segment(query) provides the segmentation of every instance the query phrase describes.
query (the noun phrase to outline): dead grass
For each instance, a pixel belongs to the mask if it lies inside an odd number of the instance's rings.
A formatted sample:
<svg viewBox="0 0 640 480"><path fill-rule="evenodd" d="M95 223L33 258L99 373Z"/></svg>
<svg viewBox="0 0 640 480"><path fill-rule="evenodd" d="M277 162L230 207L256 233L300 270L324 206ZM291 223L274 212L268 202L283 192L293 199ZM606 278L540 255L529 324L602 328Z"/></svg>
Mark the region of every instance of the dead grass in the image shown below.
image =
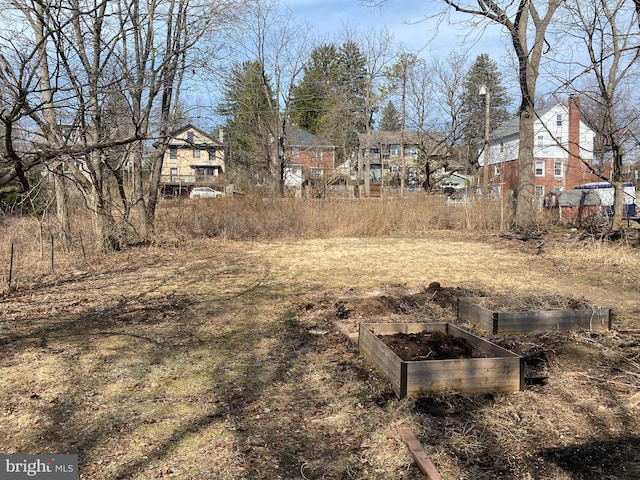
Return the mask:
<svg viewBox="0 0 640 480"><path fill-rule="evenodd" d="M546 295L542 296L536 295L524 295L515 297L485 297L472 299L473 302L489 310L503 312L524 312L547 311L558 311L589 310L597 307L588 303L583 299L576 299L559 295L554 295L550 296Z"/></svg>
<svg viewBox="0 0 640 480"><path fill-rule="evenodd" d="M44 258L42 268L21 271L14 289L2 293L0 317L0 449L5 453L79 453L82 478L93 480L171 478L194 479L357 479L422 478L393 427L402 422L409 423L445 479L568 479L589 478L638 478L638 404L640 343L638 291L640 263L634 249L555 237L525 243L469 232L435 230L423 225L410 235L393 235L393 225L370 237L339 236L333 230L320 238L267 239L256 225L271 211L268 205L253 214L255 240L236 241L218 233L215 239L191 239L187 214L166 216L165 238L152 246L71 261L49 272ZM520 393L477 396L442 394L398 401L387 384L362 358L333 322L340 320L346 331L354 331L360 321L456 321L452 297L476 293L517 296L569 296L614 309L616 331L600 335L580 332L494 338L518 353L547 350L553 362L540 373L548 378L547 385L531 387ZM319 214L298 232L309 232L308 225L327 226L330 214ZM342 229L343 234L374 227L363 217L355 230ZM401 225L416 225L416 215L403 217ZM363 208L396 208L373 203ZM292 229L288 219L279 236ZM166 208L195 208L187 203Z"/></svg>

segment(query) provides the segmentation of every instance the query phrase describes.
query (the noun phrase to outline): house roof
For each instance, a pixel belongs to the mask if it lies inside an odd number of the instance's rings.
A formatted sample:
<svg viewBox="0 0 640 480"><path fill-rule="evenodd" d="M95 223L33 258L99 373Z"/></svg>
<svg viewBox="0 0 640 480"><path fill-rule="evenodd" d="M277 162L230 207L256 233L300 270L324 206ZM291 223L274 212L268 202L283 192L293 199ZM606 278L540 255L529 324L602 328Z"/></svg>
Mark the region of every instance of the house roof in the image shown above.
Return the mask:
<svg viewBox="0 0 640 480"><path fill-rule="evenodd" d="M436 134L425 132L420 132L412 130L407 130L403 132L399 131L392 131L378 130L372 132L371 144L392 145L399 145L403 136L404 138L404 143L417 145L427 140L430 141L438 141L438 135ZM359 136L359 141L361 145L365 145L367 138L367 134L362 132Z"/></svg>
<svg viewBox="0 0 640 480"><path fill-rule="evenodd" d="M197 133L197 137L204 138L204 142L202 141L194 141L192 145L205 145L210 146L213 144L217 146L222 146L221 142L220 142L212 136L201 129L197 127L192 124L188 124L172 132L170 136L173 139L178 140L181 145L187 143L185 139L180 137L185 136L183 135L189 131L193 131Z"/></svg>
<svg viewBox="0 0 640 480"><path fill-rule="evenodd" d="M491 138L494 139L502 138L520 134L519 133L520 127L519 123L520 119L519 115L515 115L504 123L493 132L492 131ZM566 111L566 107L559 103L553 106L538 110L536 110L536 114L537 118L541 118L554 109L560 107Z"/></svg>
<svg viewBox="0 0 640 480"><path fill-rule="evenodd" d="M558 193L558 202L559 206L564 207L601 206L601 200L595 191L589 190L567 190Z"/></svg>
<svg viewBox="0 0 640 480"><path fill-rule="evenodd" d="M292 147L316 147L335 148L335 145L323 139L318 136L302 130L294 129L290 129L287 133L286 140L288 145Z"/></svg>

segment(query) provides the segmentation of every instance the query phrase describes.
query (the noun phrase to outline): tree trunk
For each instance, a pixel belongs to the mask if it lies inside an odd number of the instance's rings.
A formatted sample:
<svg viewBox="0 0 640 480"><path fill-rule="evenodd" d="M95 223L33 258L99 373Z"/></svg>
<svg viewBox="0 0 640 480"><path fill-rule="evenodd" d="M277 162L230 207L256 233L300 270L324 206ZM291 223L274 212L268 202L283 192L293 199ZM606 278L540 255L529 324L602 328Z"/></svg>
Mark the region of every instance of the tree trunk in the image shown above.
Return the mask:
<svg viewBox="0 0 640 480"><path fill-rule="evenodd" d="M534 202L535 197L534 176L534 164L533 151L534 125L535 113L532 105L526 107L521 111L519 125L520 130L519 137L519 147L517 164L518 168L518 181L516 193L516 209L514 221L514 225L517 230L526 230L530 228L534 220L535 209Z"/></svg>
<svg viewBox="0 0 640 480"><path fill-rule="evenodd" d="M620 150L619 143L614 140L612 147L613 158L612 173L612 182L614 189L614 196L613 215L611 221L611 229L614 231L620 230L623 225L624 195L624 189L622 175L622 156Z"/></svg>
<svg viewBox="0 0 640 480"><path fill-rule="evenodd" d="M71 232L69 220L68 201L65 178L63 174L63 165L62 161L54 170L53 181L56 204L56 212L58 221L60 226L62 241L65 248L69 251L71 244Z"/></svg>

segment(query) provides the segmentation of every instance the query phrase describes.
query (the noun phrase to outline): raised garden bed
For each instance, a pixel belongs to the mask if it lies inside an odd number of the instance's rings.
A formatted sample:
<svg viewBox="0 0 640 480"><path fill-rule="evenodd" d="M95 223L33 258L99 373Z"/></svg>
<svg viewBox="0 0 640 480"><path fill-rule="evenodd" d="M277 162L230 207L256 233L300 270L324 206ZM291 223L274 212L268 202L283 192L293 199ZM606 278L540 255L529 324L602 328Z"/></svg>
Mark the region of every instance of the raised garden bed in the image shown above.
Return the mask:
<svg viewBox="0 0 640 480"><path fill-rule="evenodd" d="M480 393L518 391L524 389L524 375L520 356L453 325L445 323L415 323L393 324L370 323L360 325L358 342L360 351L391 383L393 390L399 398L426 393L449 391L456 391L466 393ZM414 352L413 358L425 358L417 360L404 360L400 357L403 353L401 345L386 345L390 340L384 336L421 334L430 333L438 337L438 344L446 344L445 350L451 350L451 346L460 351L455 354L458 358L443 358L427 341L423 352ZM461 348L457 348L457 344L466 344Z"/></svg>
<svg viewBox="0 0 640 480"><path fill-rule="evenodd" d="M515 299L511 297L460 297L458 301L458 320L476 325L496 335L501 334L557 330L561 331L578 330L607 330L611 328L611 320L610 309L592 307L584 302L572 300L562 300L557 297L548 298L542 297L529 297L525 299Z"/></svg>

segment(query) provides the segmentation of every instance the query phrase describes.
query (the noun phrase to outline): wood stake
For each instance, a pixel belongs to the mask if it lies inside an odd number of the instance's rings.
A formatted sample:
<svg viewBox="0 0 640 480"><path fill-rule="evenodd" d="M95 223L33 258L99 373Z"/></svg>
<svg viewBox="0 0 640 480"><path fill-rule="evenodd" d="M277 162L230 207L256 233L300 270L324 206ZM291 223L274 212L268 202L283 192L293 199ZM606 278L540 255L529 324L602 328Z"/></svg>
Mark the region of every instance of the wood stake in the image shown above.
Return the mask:
<svg viewBox="0 0 640 480"><path fill-rule="evenodd" d="M422 473L425 475L428 480L442 480L442 476L438 472L433 464L425 452L422 446L413 433L407 424L399 424L397 429L402 439L407 445L414 459Z"/></svg>

